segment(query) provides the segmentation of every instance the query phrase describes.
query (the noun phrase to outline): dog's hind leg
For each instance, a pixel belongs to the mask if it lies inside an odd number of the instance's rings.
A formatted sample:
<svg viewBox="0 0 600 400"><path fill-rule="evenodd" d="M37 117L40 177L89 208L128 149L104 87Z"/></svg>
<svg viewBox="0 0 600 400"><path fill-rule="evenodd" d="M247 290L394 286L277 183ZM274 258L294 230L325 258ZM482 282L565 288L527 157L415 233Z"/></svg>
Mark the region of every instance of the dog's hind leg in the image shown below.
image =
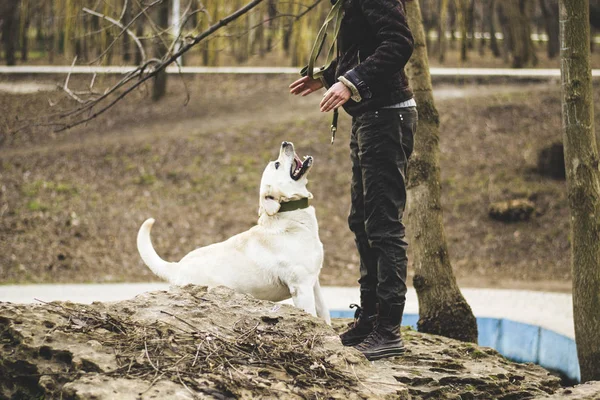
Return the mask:
<svg viewBox="0 0 600 400"><path fill-rule="evenodd" d="M315 306L315 299L312 286L308 285L298 284L300 285L290 285L289 288L292 299L295 306L314 316L317 316Z"/></svg>
<svg viewBox="0 0 600 400"><path fill-rule="evenodd" d="M323 296L318 278L313 287L313 291L315 300L316 310L317 316L325 320L328 325L331 325L331 319L329 310L325 303Z"/></svg>

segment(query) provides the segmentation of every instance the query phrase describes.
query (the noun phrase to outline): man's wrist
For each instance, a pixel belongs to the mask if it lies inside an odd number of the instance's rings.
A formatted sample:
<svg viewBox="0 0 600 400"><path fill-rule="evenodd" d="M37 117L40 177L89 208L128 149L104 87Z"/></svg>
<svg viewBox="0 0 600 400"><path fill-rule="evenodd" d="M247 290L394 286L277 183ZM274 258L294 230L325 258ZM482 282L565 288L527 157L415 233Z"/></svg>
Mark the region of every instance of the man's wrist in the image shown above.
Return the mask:
<svg viewBox="0 0 600 400"><path fill-rule="evenodd" d="M339 76L338 81L340 82L350 90L351 94L351 99L356 102L361 102L362 98L358 90L352 82L351 82L343 76Z"/></svg>

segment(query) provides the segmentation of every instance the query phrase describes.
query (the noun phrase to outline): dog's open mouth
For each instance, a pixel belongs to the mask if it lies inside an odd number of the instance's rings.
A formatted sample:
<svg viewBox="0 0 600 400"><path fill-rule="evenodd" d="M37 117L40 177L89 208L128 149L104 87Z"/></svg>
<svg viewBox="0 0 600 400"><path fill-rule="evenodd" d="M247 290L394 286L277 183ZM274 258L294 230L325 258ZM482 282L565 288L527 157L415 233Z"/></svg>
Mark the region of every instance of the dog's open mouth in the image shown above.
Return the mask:
<svg viewBox="0 0 600 400"><path fill-rule="evenodd" d="M297 154L294 154L294 159L291 166L290 175L293 180L297 180L301 178L308 170L311 166L313 161L313 156L305 156L303 161Z"/></svg>

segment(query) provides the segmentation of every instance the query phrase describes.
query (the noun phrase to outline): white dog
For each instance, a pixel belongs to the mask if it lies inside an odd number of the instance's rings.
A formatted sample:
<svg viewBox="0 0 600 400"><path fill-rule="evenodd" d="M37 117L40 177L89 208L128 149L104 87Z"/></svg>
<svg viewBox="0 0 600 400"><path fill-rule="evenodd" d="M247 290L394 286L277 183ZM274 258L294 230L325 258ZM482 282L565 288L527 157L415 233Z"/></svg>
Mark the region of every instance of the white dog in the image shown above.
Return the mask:
<svg viewBox="0 0 600 400"><path fill-rule="evenodd" d="M269 163L263 173L260 188L258 225L223 242L196 249L187 255L177 263L168 262L161 259L152 246L150 234L154 219L145 220L138 233L137 246L144 263L157 275L175 285L196 284L212 287L223 285L263 300L278 301L292 298L295 306L320 317L330 324L330 316L321 293L319 275L323 259L323 247L318 234L318 226L314 207L307 205L312 195L306 188L307 176L314 159L308 155L303 161L295 154L293 143L283 142L277 160Z"/></svg>

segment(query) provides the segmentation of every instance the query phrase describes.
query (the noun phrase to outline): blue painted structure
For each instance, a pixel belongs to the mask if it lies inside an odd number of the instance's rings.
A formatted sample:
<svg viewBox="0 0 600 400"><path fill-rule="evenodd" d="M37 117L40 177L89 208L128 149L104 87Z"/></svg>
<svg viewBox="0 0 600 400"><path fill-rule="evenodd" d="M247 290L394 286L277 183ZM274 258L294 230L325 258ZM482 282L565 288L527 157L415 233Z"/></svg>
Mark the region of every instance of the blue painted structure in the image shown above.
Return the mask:
<svg viewBox="0 0 600 400"><path fill-rule="evenodd" d="M531 362L548 369L560 372L572 381L580 382L580 374L575 342L573 339L541 327L505 319L477 317L478 329L478 341L480 346L491 347L507 358L516 362ZM403 314L403 324L417 330L418 314ZM331 318L353 318L355 311L331 310Z"/></svg>

